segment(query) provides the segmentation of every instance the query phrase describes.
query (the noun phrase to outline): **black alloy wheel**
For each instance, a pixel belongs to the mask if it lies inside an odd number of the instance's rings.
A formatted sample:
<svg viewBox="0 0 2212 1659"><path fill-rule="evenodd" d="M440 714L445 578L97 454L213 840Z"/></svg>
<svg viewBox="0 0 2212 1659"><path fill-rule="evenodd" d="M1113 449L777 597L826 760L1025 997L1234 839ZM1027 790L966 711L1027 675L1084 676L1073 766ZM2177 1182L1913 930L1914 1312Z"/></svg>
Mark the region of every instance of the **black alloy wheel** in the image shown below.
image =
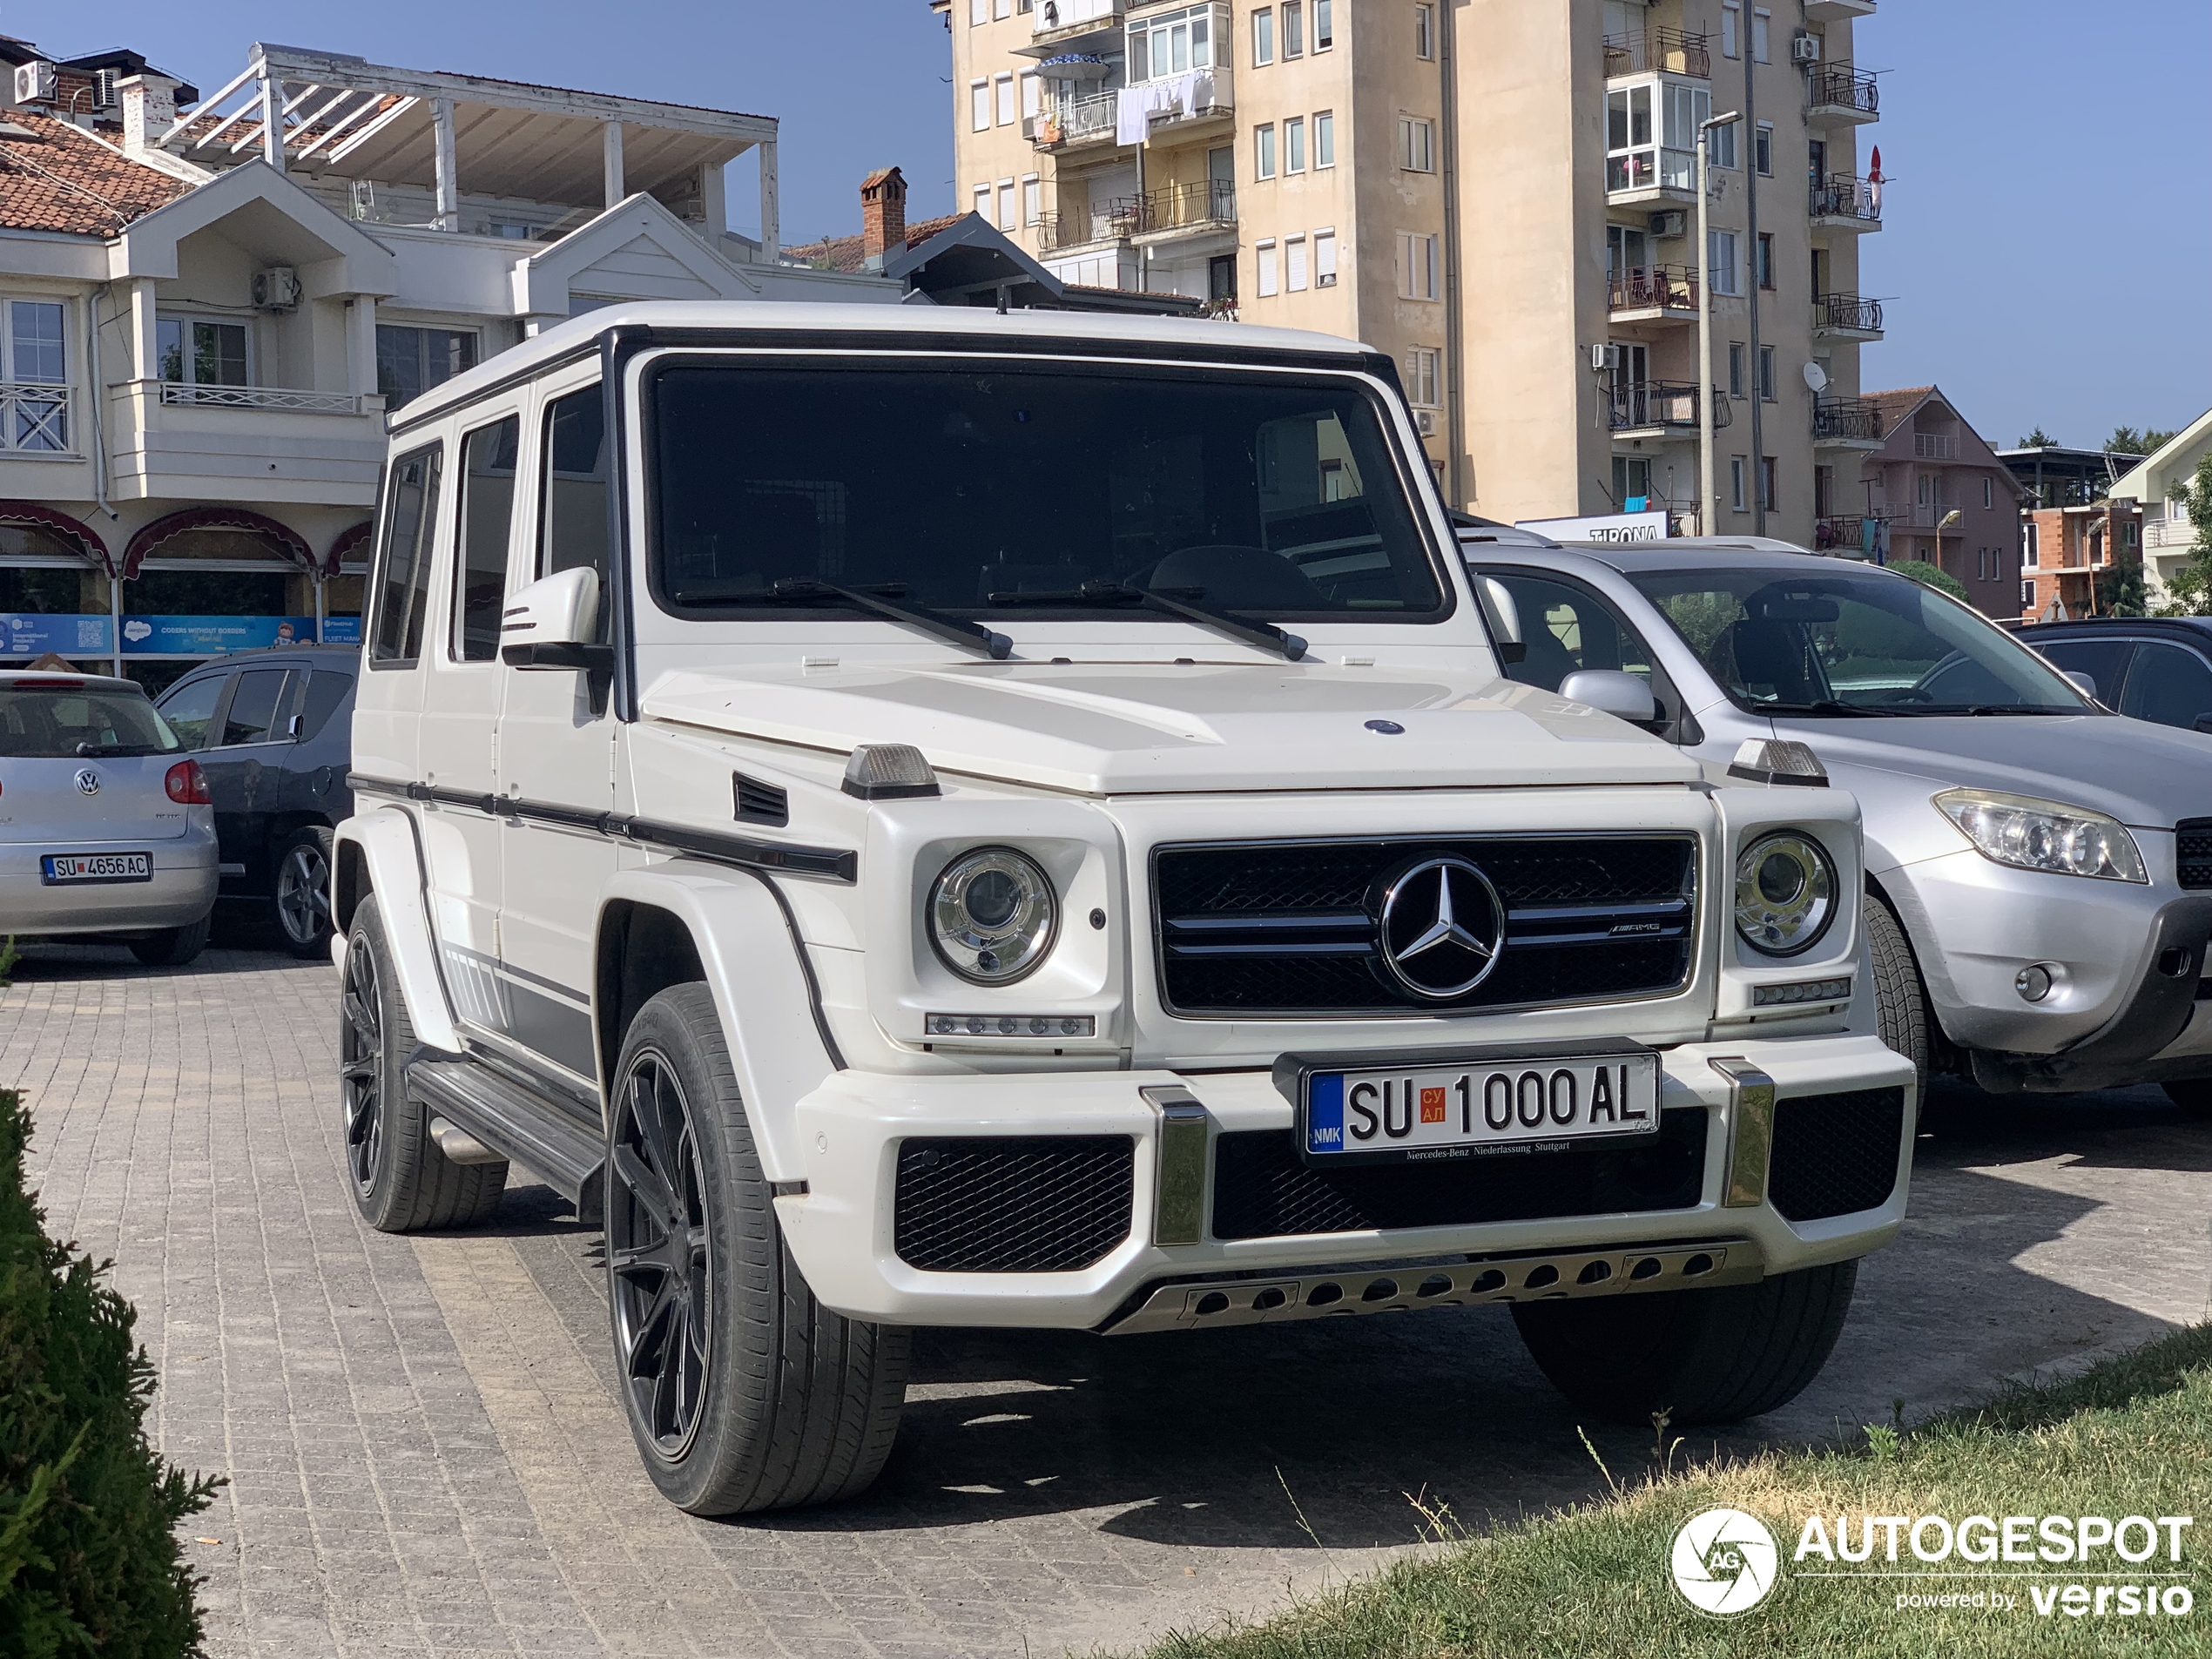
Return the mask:
<svg viewBox="0 0 2212 1659"><path fill-rule="evenodd" d="M286 846L280 856L275 882L275 902L279 923L288 948L295 954L310 958L325 954L331 933L329 830L313 826L297 833Z"/></svg>
<svg viewBox="0 0 2212 1659"><path fill-rule="evenodd" d="M354 934L347 950L343 985L340 1054L348 1170L359 1195L365 1198L375 1189L385 1132L387 1080L381 983L375 954L365 929Z"/></svg>
<svg viewBox="0 0 2212 1659"><path fill-rule="evenodd" d="M617 1362L636 1422L646 1429L661 1456L673 1462L685 1457L698 1431L708 1387L714 1298L713 1272L698 1144L683 1088L669 1059L654 1049L636 1052L621 1082L610 1143L611 1151L605 1231Z"/></svg>

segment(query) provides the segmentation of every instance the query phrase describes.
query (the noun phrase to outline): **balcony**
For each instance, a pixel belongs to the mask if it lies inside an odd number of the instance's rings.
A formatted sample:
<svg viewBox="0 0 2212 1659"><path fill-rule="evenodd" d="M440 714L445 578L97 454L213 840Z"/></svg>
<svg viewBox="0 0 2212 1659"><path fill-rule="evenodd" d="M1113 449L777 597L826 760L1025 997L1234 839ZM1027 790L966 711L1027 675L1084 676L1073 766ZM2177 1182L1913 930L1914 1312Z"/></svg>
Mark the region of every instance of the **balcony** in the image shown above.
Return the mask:
<svg viewBox="0 0 2212 1659"><path fill-rule="evenodd" d="M1622 323L1645 321L1695 321L1699 313L1701 277L1697 268L1679 264L1627 267L1610 273L1608 280L1608 309L1612 321Z"/></svg>
<svg viewBox="0 0 2212 1659"><path fill-rule="evenodd" d="M1809 192L1809 213L1814 227L1858 232L1878 231L1881 226L1882 187L1868 180L1846 174L1832 175L1811 185Z"/></svg>
<svg viewBox="0 0 2212 1659"><path fill-rule="evenodd" d="M64 385L30 383L0 383L0 452L17 455L64 456L72 455L71 434L72 388Z"/></svg>
<svg viewBox="0 0 2212 1659"><path fill-rule="evenodd" d="M1095 40L1119 47L1124 25L1122 0L1038 0L1035 7L1033 32L1028 51L1033 54L1037 49L1068 50Z"/></svg>
<svg viewBox="0 0 2212 1659"><path fill-rule="evenodd" d="M1914 457L1919 460L1954 461L1959 459L1960 448L1958 435L1915 431L1914 435Z"/></svg>
<svg viewBox="0 0 2212 1659"><path fill-rule="evenodd" d="M1807 71L1807 123L1814 128L1847 127L1868 124L1879 118L1879 86L1874 76L1856 71L1851 63L1841 62L1811 66Z"/></svg>
<svg viewBox="0 0 2212 1659"><path fill-rule="evenodd" d="M1878 524L1881 520L1863 516L1820 516L1815 521L1814 550L1839 552L1852 556L1861 556L1865 547L1867 536L1865 526L1871 523Z"/></svg>
<svg viewBox="0 0 2212 1659"><path fill-rule="evenodd" d="M2188 519L2154 519L2146 523L2144 529L2145 546L2153 549L2171 551L2185 551L2194 548L2195 537L2195 526Z"/></svg>
<svg viewBox="0 0 2212 1659"><path fill-rule="evenodd" d="M1816 400L1812 412L1812 435L1815 445L1870 449L1880 448L1882 440L1880 408L1871 399L1838 397Z"/></svg>
<svg viewBox="0 0 2212 1659"><path fill-rule="evenodd" d="M1696 429L1699 421L1699 388L1693 383L1642 381L1615 384L1609 390L1608 426L1614 436L1665 435L1671 430ZM1714 402L1716 428L1727 426L1731 419L1728 400L1717 397Z"/></svg>
<svg viewBox="0 0 2212 1659"><path fill-rule="evenodd" d="M1136 236L1149 241L1179 239L1185 234L1233 229L1238 219L1235 182L1226 179L1158 188L1139 198Z"/></svg>
<svg viewBox="0 0 2212 1659"><path fill-rule="evenodd" d="M1815 338L1844 339L1868 341L1880 339L1884 330L1883 302L1852 293L1832 293L1817 299L1813 303L1812 332Z"/></svg>
<svg viewBox="0 0 2212 1659"><path fill-rule="evenodd" d="M1660 71L1703 80L1710 78L1710 57L1707 36L1655 26L1622 34L1608 34L1604 38L1605 73L1608 78Z"/></svg>
<svg viewBox="0 0 2212 1659"><path fill-rule="evenodd" d="M164 381L160 384L160 401L164 405L350 415L365 413L362 395L298 389L192 384Z"/></svg>
<svg viewBox="0 0 2212 1659"><path fill-rule="evenodd" d="M1035 147L1042 152L1055 152L1089 144L1114 142L1116 133L1118 93L1107 91L1055 106L1028 118L1027 125Z"/></svg>
<svg viewBox="0 0 2212 1659"><path fill-rule="evenodd" d="M212 498L245 502L294 502L366 508L373 502L385 451L385 400L381 395L287 388L198 385L141 377L109 388L106 428L116 496L120 500Z"/></svg>
<svg viewBox="0 0 2212 1659"><path fill-rule="evenodd" d="M1696 153L1693 149L1666 146L1644 146L1608 154L1607 160L1607 192L1609 205L1631 206L1647 202L1676 202L1694 206L1696 184Z"/></svg>
<svg viewBox="0 0 2212 1659"><path fill-rule="evenodd" d="M1877 0L1805 0L1804 13L1809 21L1824 24L1848 21L1872 15L1878 10Z"/></svg>
<svg viewBox="0 0 2212 1659"><path fill-rule="evenodd" d="M1123 89L1117 95L1121 100L1139 100L1143 108L1148 143L1178 143L1204 132L1211 132L1232 122L1234 115L1232 72L1227 66L1196 69Z"/></svg>
<svg viewBox="0 0 2212 1659"><path fill-rule="evenodd" d="M1040 246L1047 252L1057 252L1129 240L1136 235L1143 220L1143 198L1130 196L1099 199L1082 208L1045 213L1039 225Z"/></svg>

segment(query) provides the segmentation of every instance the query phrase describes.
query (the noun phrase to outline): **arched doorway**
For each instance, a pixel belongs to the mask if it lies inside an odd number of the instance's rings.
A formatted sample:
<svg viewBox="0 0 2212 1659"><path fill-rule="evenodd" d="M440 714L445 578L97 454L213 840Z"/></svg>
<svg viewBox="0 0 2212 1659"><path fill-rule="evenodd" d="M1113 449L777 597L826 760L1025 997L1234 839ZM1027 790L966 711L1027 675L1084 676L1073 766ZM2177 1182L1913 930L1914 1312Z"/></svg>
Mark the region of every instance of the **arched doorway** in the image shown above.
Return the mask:
<svg viewBox="0 0 2212 1659"><path fill-rule="evenodd" d="M359 644L373 540L374 523L364 521L340 536L325 557L321 631L324 644Z"/></svg>
<svg viewBox="0 0 2212 1659"><path fill-rule="evenodd" d="M32 660L50 651L65 657L87 671L107 673L113 669L113 593L104 547L91 529L62 514L26 502L0 502L0 665Z"/></svg>
<svg viewBox="0 0 2212 1659"><path fill-rule="evenodd" d="M245 509L196 509L169 516L139 530L126 549L122 590L121 648L126 672L155 696L198 663L233 651L315 639L315 567L311 550L295 531L274 520Z"/></svg>

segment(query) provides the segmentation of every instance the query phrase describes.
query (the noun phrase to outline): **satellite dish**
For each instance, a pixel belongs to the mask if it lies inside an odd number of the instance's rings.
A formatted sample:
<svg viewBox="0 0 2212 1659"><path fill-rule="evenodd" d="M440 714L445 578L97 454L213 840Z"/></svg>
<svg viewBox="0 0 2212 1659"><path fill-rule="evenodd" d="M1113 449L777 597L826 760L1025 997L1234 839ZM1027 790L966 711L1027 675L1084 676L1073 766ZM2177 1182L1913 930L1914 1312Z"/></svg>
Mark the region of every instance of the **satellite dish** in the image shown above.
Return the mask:
<svg viewBox="0 0 2212 1659"><path fill-rule="evenodd" d="M1829 376L1817 362L1808 361L1804 366L1803 373L1804 381L1811 390L1817 394L1824 390L1829 383Z"/></svg>

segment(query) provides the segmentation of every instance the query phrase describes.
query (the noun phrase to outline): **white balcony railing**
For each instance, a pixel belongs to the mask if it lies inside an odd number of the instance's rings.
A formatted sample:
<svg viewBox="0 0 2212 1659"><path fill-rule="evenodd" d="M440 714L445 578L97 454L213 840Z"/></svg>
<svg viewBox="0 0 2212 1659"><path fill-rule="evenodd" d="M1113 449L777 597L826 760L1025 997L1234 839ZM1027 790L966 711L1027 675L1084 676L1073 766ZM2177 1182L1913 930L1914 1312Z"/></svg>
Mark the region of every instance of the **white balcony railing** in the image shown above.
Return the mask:
<svg viewBox="0 0 2212 1659"><path fill-rule="evenodd" d="M2154 519L2146 523L2144 531L2146 545L2161 550L2188 550L2195 544L2195 525L2188 519Z"/></svg>
<svg viewBox="0 0 2212 1659"><path fill-rule="evenodd" d="M1959 440L1956 435L1915 432L1914 436L1914 454L1916 459L1932 460L1957 460L1959 455Z"/></svg>
<svg viewBox="0 0 2212 1659"><path fill-rule="evenodd" d="M1038 34L1049 34L1082 24L1105 21L1113 18L1122 9L1122 0L1037 0L1032 32Z"/></svg>
<svg viewBox="0 0 2212 1659"><path fill-rule="evenodd" d="M364 413L363 399L357 395L285 388L203 385L164 381L161 384L161 401L165 405L353 415Z"/></svg>
<svg viewBox="0 0 2212 1659"><path fill-rule="evenodd" d="M70 454L71 389L64 386L32 383L0 383L0 449L20 454Z"/></svg>

